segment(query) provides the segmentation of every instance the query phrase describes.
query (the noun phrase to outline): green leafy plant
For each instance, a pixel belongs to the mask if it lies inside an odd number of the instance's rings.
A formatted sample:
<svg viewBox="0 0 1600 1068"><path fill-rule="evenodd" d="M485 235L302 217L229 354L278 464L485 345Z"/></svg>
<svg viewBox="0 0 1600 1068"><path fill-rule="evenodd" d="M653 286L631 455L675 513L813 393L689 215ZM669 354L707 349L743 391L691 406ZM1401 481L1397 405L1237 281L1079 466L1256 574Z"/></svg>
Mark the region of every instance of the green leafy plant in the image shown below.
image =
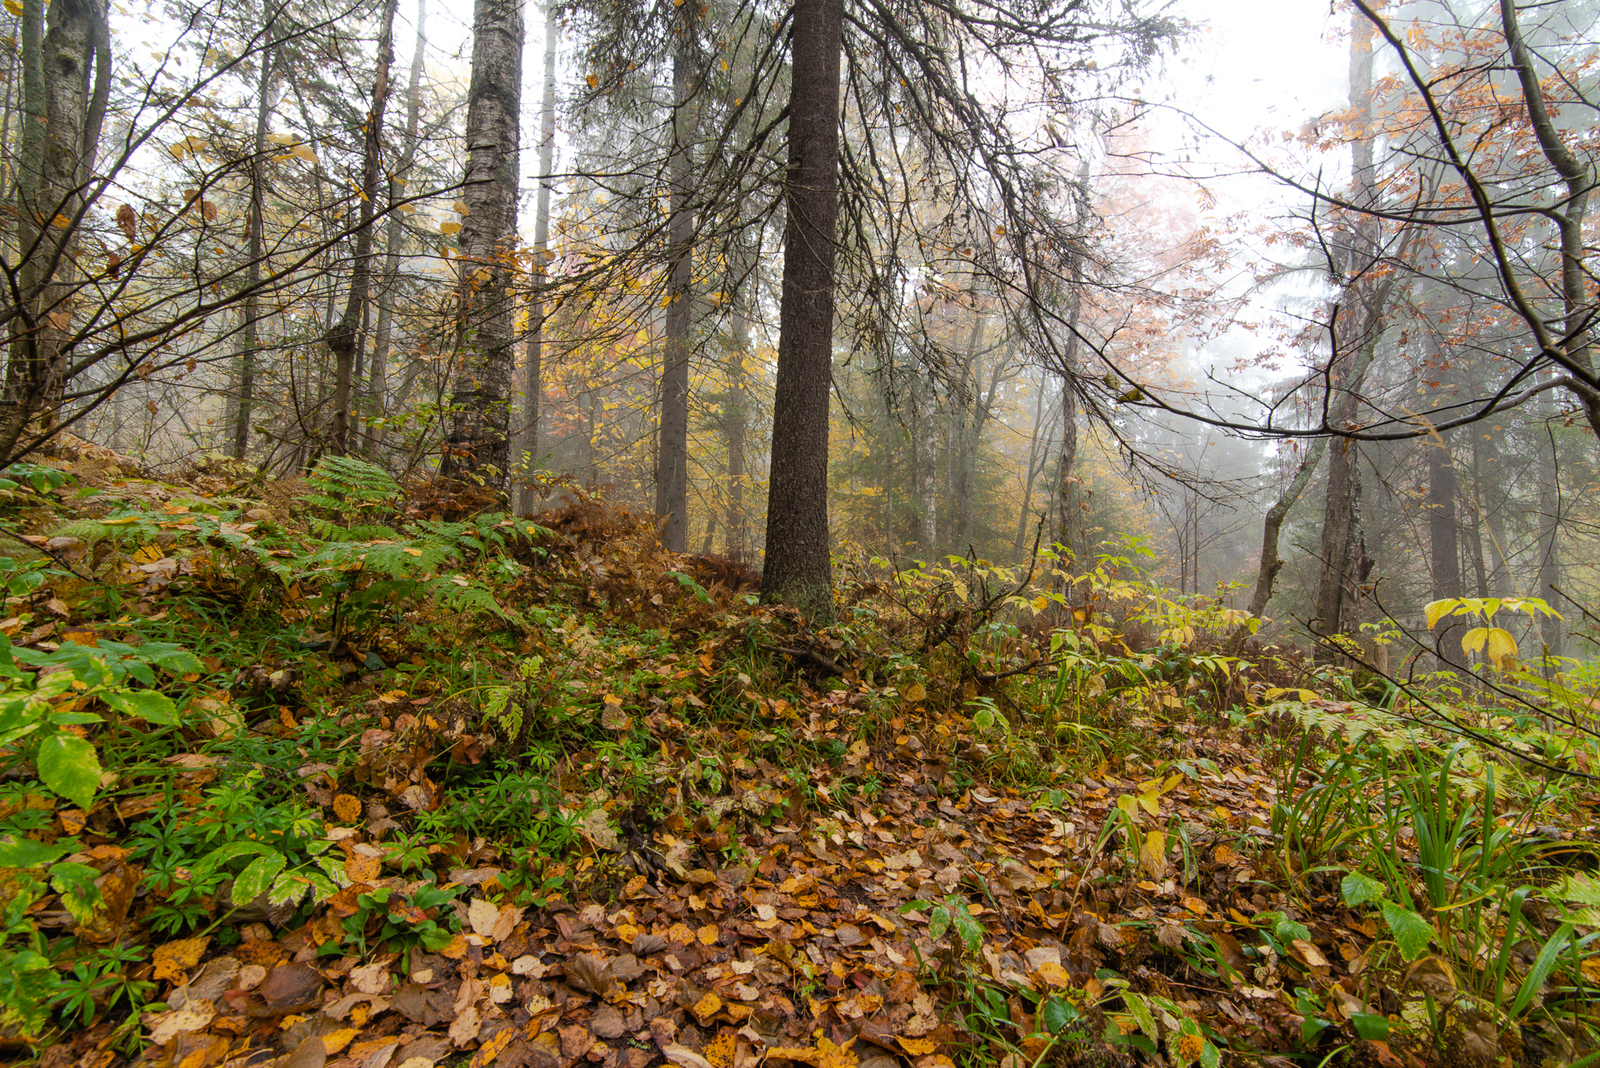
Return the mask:
<svg viewBox="0 0 1600 1068"><path fill-rule="evenodd" d="M154 666L173 672L200 670L199 660L175 646L149 642L153 649L106 641L92 648L68 642L52 652L12 648L9 639L0 633L0 764L29 763L45 787L85 809L94 801L103 771L94 744L75 730L104 722L102 714L90 710L97 702L117 714L159 727L176 727L180 717L173 701L158 690L143 688L155 685ZM26 673L16 664L19 660L37 670Z"/></svg>
<svg viewBox="0 0 1600 1068"><path fill-rule="evenodd" d="M345 934L363 953L378 947L408 950L416 946L434 953L449 945L458 926L452 911L443 908L461 892L459 887L441 888L425 880L404 891L389 887L379 887L357 896L357 911L342 922ZM329 943L323 950L331 952L343 951L337 943Z"/></svg>

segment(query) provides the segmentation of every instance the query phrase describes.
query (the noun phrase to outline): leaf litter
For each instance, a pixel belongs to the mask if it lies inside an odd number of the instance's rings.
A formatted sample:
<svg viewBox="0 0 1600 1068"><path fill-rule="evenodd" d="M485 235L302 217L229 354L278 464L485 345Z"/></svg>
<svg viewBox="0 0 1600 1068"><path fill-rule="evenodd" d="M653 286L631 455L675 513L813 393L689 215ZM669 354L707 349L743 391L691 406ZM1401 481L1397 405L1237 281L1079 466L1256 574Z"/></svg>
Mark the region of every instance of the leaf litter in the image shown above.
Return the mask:
<svg viewBox="0 0 1600 1068"><path fill-rule="evenodd" d="M899 686L849 665L837 640L808 633L783 611L739 602L716 561L699 565L716 597L692 598L695 563L648 547L642 524L582 501L548 523L562 557L513 593L545 599L555 627L525 632L522 648L561 665L537 683L589 702L600 730L635 739L630 761L598 759L599 744L571 747L549 771L557 793L532 800L528 819L568 828L572 846L542 867L550 893L513 895L515 852L488 835L460 835L415 854L415 818L453 803L447 769L481 763L506 736L438 689L365 688L366 649L396 651L380 631L330 641L319 686L335 685L356 753L353 762L305 761L295 787L318 812L331 892L309 907L316 871L287 899L250 884L207 903L221 923L163 943L139 920L143 873L117 835L160 798L110 795L91 812L61 808L52 834L80 835L101 896L90 916L47 894L31 911L38 927L95 943L148 940L151 1000L138 1018L136 1064L153 1068L361 1068L784 1065L941 1068L957 1063L1037 1064L1061 1013L1093 1022L1080 1049L1056 1046L1052 1065L1135 1063L1132 1047L1101 1038L1144 1035L1174 1063L1215 1061L1215 1040L1266 1060L1305 1048L1309 991L1333 1028L1393 1010L1427 984L1426 975L1364 976L1383 933L1369 911L1348 908L1331 882L1285 879L1269 823L1279 784L1262 765L1258 737L1169 715L1160 701L1135 709L1119 728L1143 738L1140 751L1078 765L1072 778L1019 787L1008 776L1005 753L927 679ZM197 743L235 730L250 693L285 732L319 711L302 663L286 657L244 666L233 689L196 690ZM145 618L171 610L174 585L216 589L223 581L203 548L169 556L156 543L121 565ZM67 1035L39 1053L46 1068L108 1068L125 1060L108 1017ZM737 667L752 630L780 635L790 677L779 693L764 693ZM12 637L30 643L118 634L118 625L65 605L49 612L70 622ZM167 757L174 788L196 795L218 775L214 748ZM1407 1067L1435 1062L1413 1049L1361 1037L1369 1063ZM660 628L666 640L616 645L599 629L628 617ZM698 713L729 698L749 706L742 722ZM1349 702L1309 701L1328 715L1359 715ZM184 508L162 522L189 527Z"/></svg>

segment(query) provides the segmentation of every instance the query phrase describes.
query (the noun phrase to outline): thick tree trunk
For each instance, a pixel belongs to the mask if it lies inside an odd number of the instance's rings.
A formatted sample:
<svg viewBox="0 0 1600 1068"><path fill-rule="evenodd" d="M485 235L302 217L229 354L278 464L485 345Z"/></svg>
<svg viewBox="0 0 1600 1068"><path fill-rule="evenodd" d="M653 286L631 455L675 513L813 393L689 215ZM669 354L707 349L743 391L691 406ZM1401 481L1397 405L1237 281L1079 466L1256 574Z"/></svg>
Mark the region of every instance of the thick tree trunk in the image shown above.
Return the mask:
<svg viewBox="0 0 1600 1068"><path fill-rule="evenodd" d="M1321 541L1321 567L1311 623L1312 632L1324 638L1356 632L1362 588L1371 564L1365 548L1361 521L1360 446L1354 438L1336 441L1328 451L1328 477ZM1327 379L1330 392L1329 419L1335 427L1345 428L1357 425L1365 379L1383 330L1385 305L1392 280L1375 281L1368 275L1380 252L1376 217L1363 215L1348 231L1341 270L1353 280L1335 317L1334 345ZM1352 109L1365 118L1361 134L1353 144L1353 200L1359 207L1376 208L1378 196L1373 158L1372 27L1358 12L1352 15L1350 98ZM1320 661L1339 658L1332 645L1325 642L1317 650Z"/></svg>
<svg viewBox="0 0 1600 1068"><path fill-rule="evenodd" d="M30 421L42 414L47 435L65 387L74 312L73 262L101 125L110 78L106 0L54 0L49 9L49 28L39 40L43 11L31 4L23 9L23 155L18 161L18 232L21 261L21 314L12 321L3 416L0 420L0 455L13 457ZM43 132L28 127L43 115Z"/></svg>
<svg viewBox="0 0 1600 1068"><path fill-rule="evenodd" d="M372 226L379 189L384 118L389 92L389 77L393 56L393 22L398 0L385 0L381 16L375 77L364 132L364 147L359 222L354 237L355 246L350 287L343 313L324 338L335 358L333 407L330 446L334 455L345 455L351 446L352 424L350 414L371 280Z"/></svg>
<svg viewBox="0 0 1600 1068"><path fill-rule="evenodd" d="M785 186L787 213L765 562L761 598L794 605L820 624L834 619L827 497L836 223L838 210L839 117L843 0L796 0L792 27L792 83L789 113L789 163Z"/></svg>
<svg viewBox="0 0 1600 1068"><path fill-rule="evenodd" d="M692 323L692 271L694 218L690 207L693 127L691 113L694 85L691 14L694 4L685 4L678 9L684 18L673 59L674 93L669 220L668 305L666 312L656 478L656 513L666 519L662 534L663 546L672 551L684 551L687 534L687 479L690 334Z"/></svg>
<svg viewBox="0 0 1600 1068"><path fill-rule="evenodd" d="M497 490L505 487L510 458L509 412L513 359L512 250L515 234L521 77L524 27L520 0L476 0L466 129L468 158L463 199L468 209L460 234L458 351L459 363L451 399L451 424L440 472L447 477L475 477Z"/></svg>

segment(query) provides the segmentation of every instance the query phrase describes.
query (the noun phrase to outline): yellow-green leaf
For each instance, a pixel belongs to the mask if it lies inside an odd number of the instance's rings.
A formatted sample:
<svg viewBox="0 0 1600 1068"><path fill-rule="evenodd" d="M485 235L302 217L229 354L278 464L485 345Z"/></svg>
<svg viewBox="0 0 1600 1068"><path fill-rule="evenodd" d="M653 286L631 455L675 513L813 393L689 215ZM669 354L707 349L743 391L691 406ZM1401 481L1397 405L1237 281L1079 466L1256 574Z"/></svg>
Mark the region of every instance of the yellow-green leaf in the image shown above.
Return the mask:
<svg viewBox="0 0 1600 1068"><path fill-rule="evenodd" d="M1506 668L1508 660L1513 659L1519 654L1515 637L1503 628L1489 628L1485 653L1497 668Z"/></svg>

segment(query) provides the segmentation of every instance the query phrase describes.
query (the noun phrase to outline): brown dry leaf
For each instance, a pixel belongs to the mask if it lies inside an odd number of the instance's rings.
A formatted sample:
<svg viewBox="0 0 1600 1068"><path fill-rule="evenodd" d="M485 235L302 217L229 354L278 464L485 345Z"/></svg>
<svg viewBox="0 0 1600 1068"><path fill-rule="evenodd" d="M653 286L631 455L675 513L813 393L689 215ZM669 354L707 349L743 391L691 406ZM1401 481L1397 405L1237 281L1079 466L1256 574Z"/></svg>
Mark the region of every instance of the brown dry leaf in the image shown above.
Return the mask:
<svg viewBox="0 0 1600 1068"><path fill-rule="evenodd" d="M491 937L499 917L499 907L479 897L468 903L468 921L473 933L484 938Z"/></svg>
<svg viewBox="0 0 1600 1068"><path fill-rule="evenodd" d="M670 1062L683 1068L716 1068L707 1058L683 1045L674 1043L662 1048L662 1053Z"/></svg>
<svg viewBox="0 0 1600 1068"><path fill-rule="evenodd" d="M594 954L584 953L565 963L564 970L569 982L582 989L609 1000L615 991L616 982L608 964L604 959Z"/></svg>
<svg viewBox="0 0 1600 1068"><path fill-rule="evenodd" d="M189 969L197 965L210 940L208 935L165 943L155 949L152 955L154 979L179 983L183 981Z"/></svg>
<svg viewBox="0 0 1600 1068"><path fill-rule="evenodd" d="M594 1033L601 1038L608 1039L616 1039L625 1033L626 1025L621 1013L612 1005L604 1004L593 1015L590 1020L590 1026Z"/></svg>
<svg viewBox="0 0 1600 1068"><path fill-rule="evenodd" d="M448 1031L448 1035L453 1045L458 1049L464 1049L476 1040L481 1024L481 1015L476 1004L469 1005L452 1020Z"/></svg>
<svg viewBox="0 0 1600 1068"><path fill-rule="evenodd" d="M273 1068L323 1068L326 1063L326 1050L320 1037L306 1038L290 1055L277 1059Z"/></svg>
<svg viewBox="0 0 1600 1068"><path fill-rule="evenodd" d="M157 1046L164 1045L181 1034L200 1031L206 1028L216 1016L216 1009L209 1000L195 999L182 1008L160 1013L146 1013L142 1019L149 1032L149 1041Z"/></svg>
<svg viewBox="0 0 1600 1068"><path fill-rule="evenodd" d="M301 962L280 964L270 972L259 988L259 993L272 1013L285 1013L304 1010L319 1003L324 980L309 964Z"/></svg>
<svg viewBox="0 0 1600 1068"><path fill-rule="evenodd" d="M358 966L352 969L349 976L354 989L360 993L375 996L386 995L395 989L396 980L388 971L392 958L387 958Z"/></svg>

